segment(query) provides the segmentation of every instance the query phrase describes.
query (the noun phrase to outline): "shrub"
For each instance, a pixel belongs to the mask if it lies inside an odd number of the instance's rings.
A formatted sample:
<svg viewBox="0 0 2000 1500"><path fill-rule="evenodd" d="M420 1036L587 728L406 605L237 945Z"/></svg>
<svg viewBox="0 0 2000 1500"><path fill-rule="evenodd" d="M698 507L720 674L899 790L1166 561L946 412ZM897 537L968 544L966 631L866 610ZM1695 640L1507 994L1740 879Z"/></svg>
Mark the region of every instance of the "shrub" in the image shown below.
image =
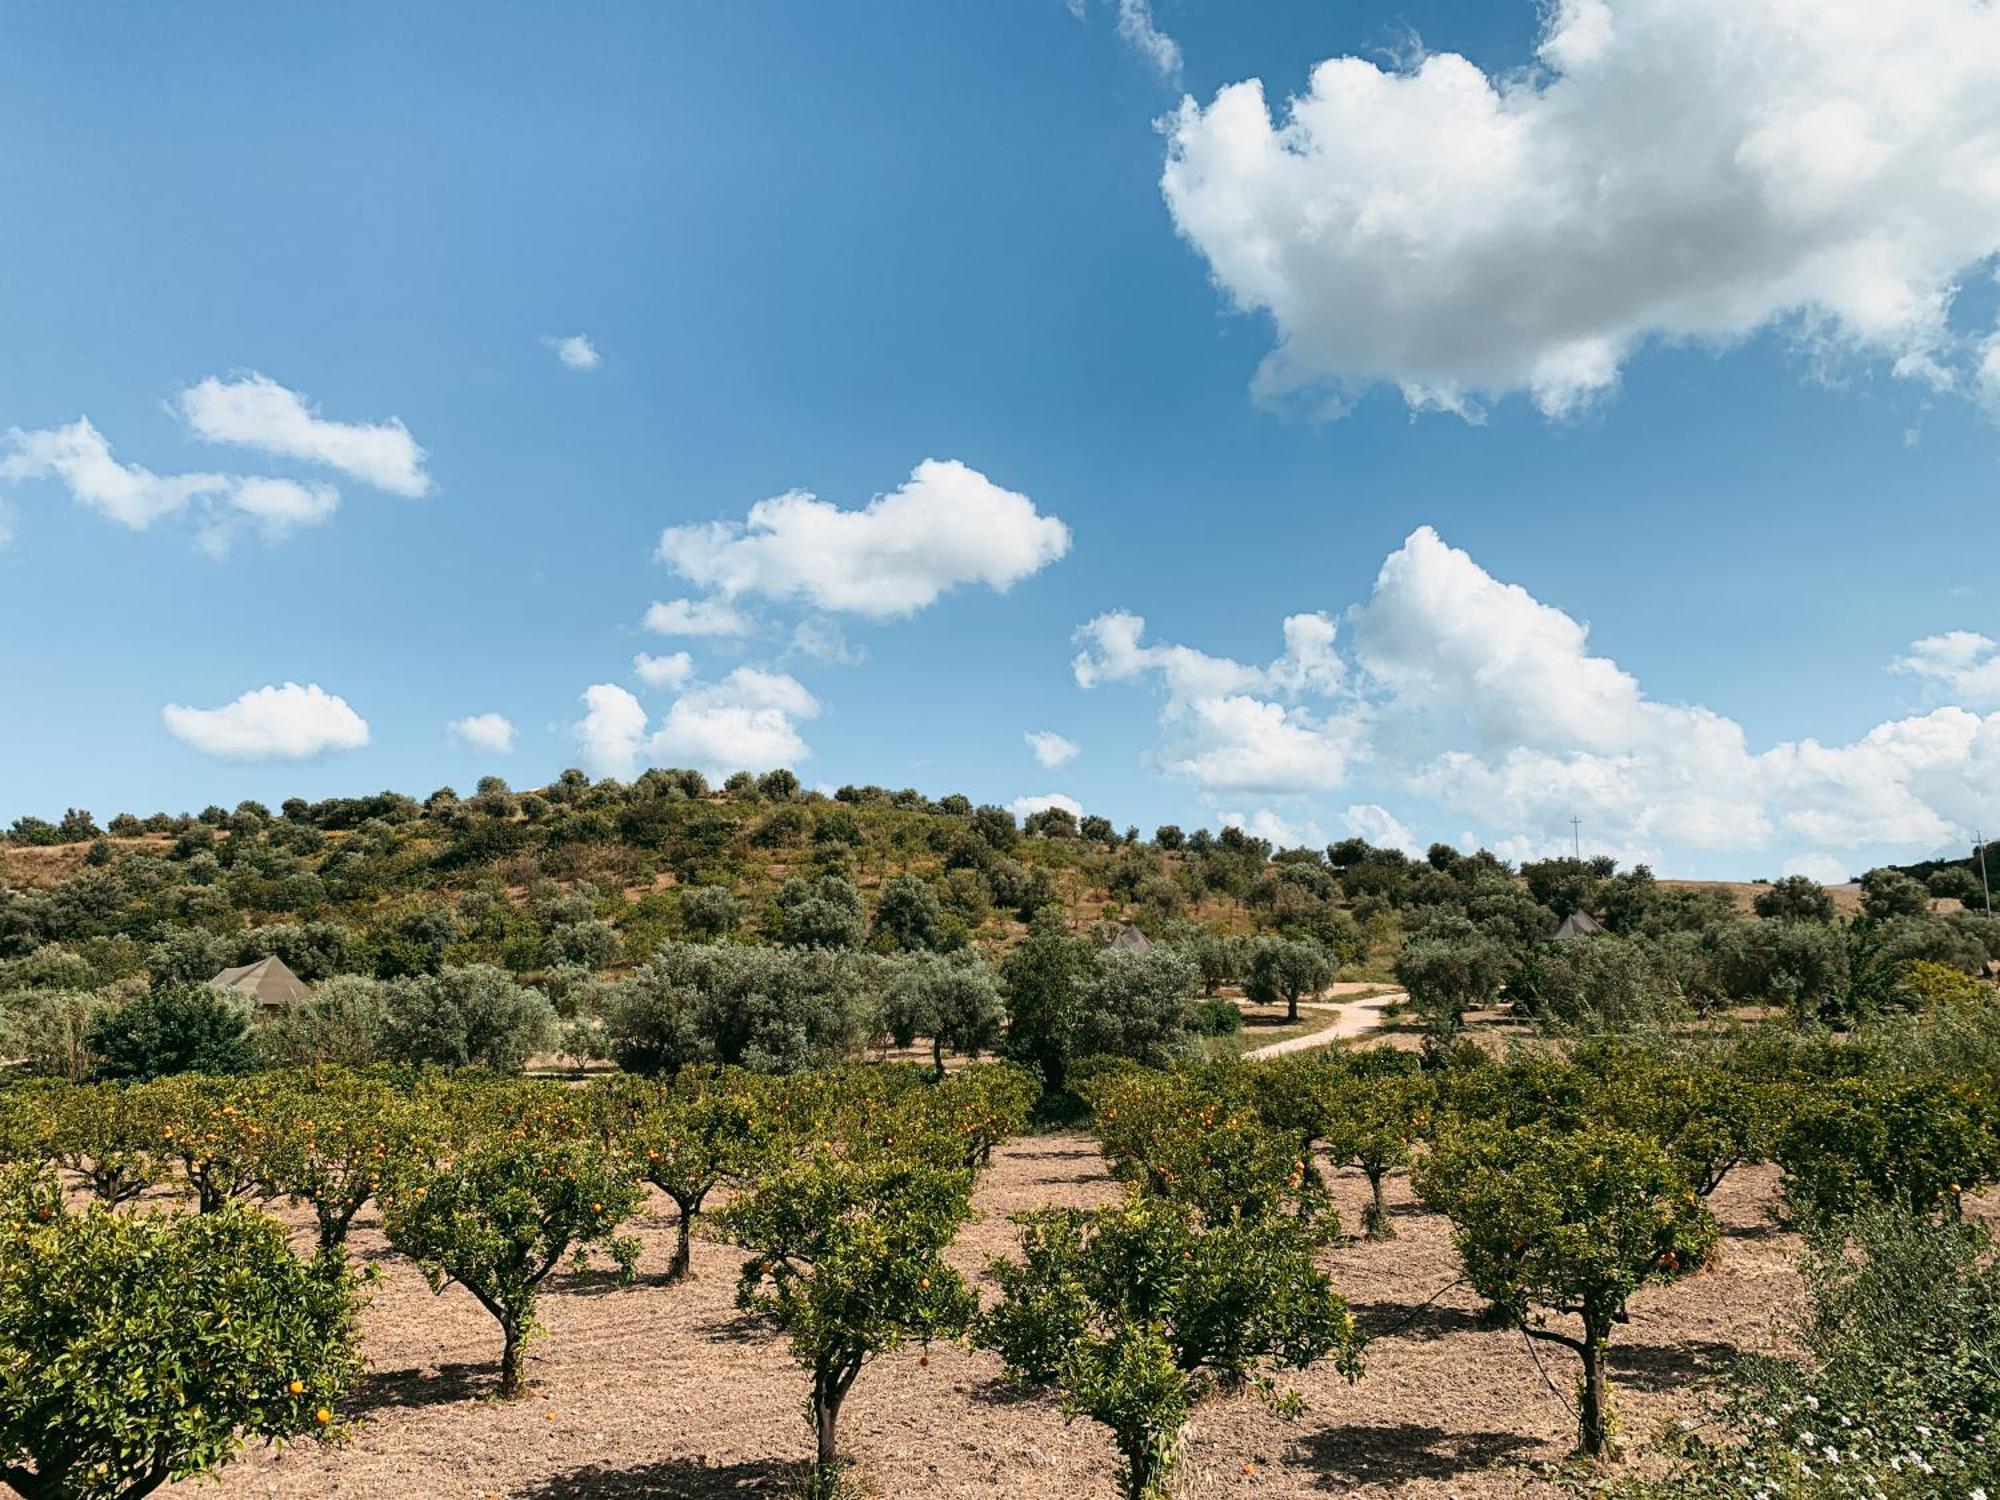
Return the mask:
<svg viewBox="0 0 2000 1500"><path fill-rule="evenodd" d="M98 1017L87 1045L98 1056L97 1077L142 1080L178 1073L239 1074L253 1070L257 1060L247 1038L248 1016L240 1003L205 985L179 985L153 990Z"/></svg>
<svg viewBox="0 0 2000 1500"><path fill-rule="evenodd" d="M288 1249L284 1228L266 1216L236 1206L201 1216L65 1211L47 1179L16 1178L0 1196L0 1372L0 1477L29 1500L121 1500L151 1493L169 1481L209 1473L229 1462L246 1440L335 1436L337 1400L358 1373L352 1275L339 1257L302 1262Z"/></svg>
<svg viewBox="0 0 2000 1500"><path fill-rule="evenodd" d="M994 1260L990 1268L1003 1296L979 1324L980 1343L997 1351L1014 1377L1057 1388L1067 1415L1086 1415L1108 1427L1124 1464L1124 1488L1129 1500L1162 1500L1193 1409L1211 1392L1252 1389L1284 1410L1297 1410L1297 1396L1278 1392L1272 1371L1298 1370L1328 1356L1349 1380L1358 1378L1363 1340L1343 1299L1315 1263L1313 1241L1290 1218L1245 1218L1214 1225L1187 1203L1137 1199L1114 1209L1042 1211L1022 1220L1023 1261Z"/></svg>
<svg viewBox="0 0 2000 1500"><path fill-rule="evenodd" d="M56 989L23 991L7 998L4 1009L5 1034L9 1048L24 1060L28 1072L78 1083L93 1075L101 1060L91 1046L96 1029L112 1002L95 991Z"/></svg>
<svg viewBox="0 0 2000 1500"><path fill-rule="evenodd" d="M1509 955L1502 943L1476 934L1416 938L1405 945L1395 962L1395 975L1435 1041L1447 1041L1458 1034L1466 1011L1489 1002L1498 995L1509 965Z"/></svg>
<svg viewBox="0 0 2000 1500"><path fill-rule="evenodd" d="M678 943L664 945L649 963L605 993L602 1009L614 1060L629 1072L670 1074L695 1063L741 1066L764 1072L792 1072L840 1061L858 1050L875 1030L872 1007L861 987L854 955L824 951Z"/></svg>
<svg viewBox="0 0 2000 1500"><path fill-rule="evenodd" d="M1241 1010L1234 1002L1222 997L1210 997L1197 1002L1191 1013L1190 1029L1198 1035L1209 1036L1227 1036L1241 1033L1245 1027Z"/></svg>

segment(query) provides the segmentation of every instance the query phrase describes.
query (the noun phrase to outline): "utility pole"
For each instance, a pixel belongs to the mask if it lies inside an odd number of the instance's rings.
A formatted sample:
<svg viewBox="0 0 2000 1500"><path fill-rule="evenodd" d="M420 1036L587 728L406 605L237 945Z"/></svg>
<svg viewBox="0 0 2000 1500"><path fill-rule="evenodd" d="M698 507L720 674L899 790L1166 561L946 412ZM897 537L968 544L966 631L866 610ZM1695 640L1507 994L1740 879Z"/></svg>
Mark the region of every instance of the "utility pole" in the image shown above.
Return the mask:
<svg viewBox="0 0 2000 1500"><path fill-rule="evenodd" d="M1577 861L1581 863L1580 842L1580 817L1573 816L1571 820L1573 828L1573 852Z"/></svg>
<svg viewBox="0 0 2000 1500"><path fill-rule="evenodd" d="M1989 918L1992 914L1992 903L1990 883L1988 877L1986 857L1986 845L1981 831L1975 829L1976 851L1978 856L1981 881L1984 894L1985 913Z"/></svg>

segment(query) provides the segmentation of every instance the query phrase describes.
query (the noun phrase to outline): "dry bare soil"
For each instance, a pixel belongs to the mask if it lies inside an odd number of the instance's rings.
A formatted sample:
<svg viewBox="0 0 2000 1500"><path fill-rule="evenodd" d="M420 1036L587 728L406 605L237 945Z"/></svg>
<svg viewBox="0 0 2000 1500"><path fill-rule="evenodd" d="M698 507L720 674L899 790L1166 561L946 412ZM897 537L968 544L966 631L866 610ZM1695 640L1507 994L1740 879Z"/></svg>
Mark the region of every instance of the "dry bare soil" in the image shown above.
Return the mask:
<svg viewBox="0 0 2000 1500"><path fill-rule="evenodd" d="M215 1485L180 1484L174 1497L409 1497L413 1500L582 1500L586 1497L672 1497L677 1500L783 1493L810 1446L802 1412L806 1381L776 1336L739 1316L731 1299L740 1254L726 1245L699 1244L693 1282L661 1286L672 1211L658 1199L637 1227L647 1243L639 1284L626 1288L597 1275L554 1278L542 1312L549 1335L533 1347L531 1396L513 1404L490 1399L498 1330L461 1288L435 1298L409 1262L387 1252L372 1219L358 1226L354 1249L381 1272L363 1319L371 1371L350 1405L364 1421L346 1447L250 1451ZM1373 1339L1359 1384L1313 1369L1297 1382L1310 1405L1290 1422L1245 1399L1202 1408L1186 1460L1190 1496L1555 1497L1534 1466L1563 1458L1574 1429L1520 1334L1484 1327L1475 1297L1460 1287L1422 1305L1459 1275L1445 1222L1411 1202L1405 1188L1395 1196L1395 1241L1342 1243L1327 1263ZM1066 1425L1052 1400L1005 1385L993 1357L954 1346L902 1352L870 1366L850 1397L843 1435L877 1493L891 1497L1111 1497L1115 1465L1103 1430L1086 1420ZM1693 1385L1738 1350L1771 1345L1773 1321L1796 1296L1791 1242L1764 1224L1772 1174L1740 1170L1716 1196L1730 1232L1719 1268L1639 1296L1611 1354L1626 1434L1639 1440L1694 1408ZM1089 1136L1057 1135L1016 1140L998 1153L955 1257L971 1273L1014 1245L1010 1214L1041 1205L1097 1205L1117 1193ZM1337 1180L1345 1223L1359 1224L1362 1182L1349 1175ZM1556 1349L1540 1356L1565 1394L1575 1375Z"/></svg>

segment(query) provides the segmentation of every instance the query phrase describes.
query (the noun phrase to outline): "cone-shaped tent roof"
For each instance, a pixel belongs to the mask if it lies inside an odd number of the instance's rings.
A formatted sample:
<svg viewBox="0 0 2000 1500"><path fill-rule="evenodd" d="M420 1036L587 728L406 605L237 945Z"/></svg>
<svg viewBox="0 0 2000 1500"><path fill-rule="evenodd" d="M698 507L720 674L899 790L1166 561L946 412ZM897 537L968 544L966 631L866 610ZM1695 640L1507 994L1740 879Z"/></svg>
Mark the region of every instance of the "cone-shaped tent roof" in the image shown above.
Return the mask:
<svg viewBox="0 0 2000 1500"><path fill-rule="evenodd" d="M1128 925L1111 940L1110 947L1115 950L1144 953L1151 950L1154 944L1136 925Z"/></svg>
<svg viewBox="0 0 2000 1500"><path fill-rule="evenodd" d="M271 955L246 965L224 969L209 981L212 986L246 997L260 1007L269 1010L283 1009L308 996L311 991L279 957Z"/></svg>
<svg viewBox="0 0 2000 1500"><path fill-rule="evenodd" d="M1561 941L1585 937L1604 932L1601 924L1588 913L1580 909L1569 914L1552 935L1554 940Z"/></svg>

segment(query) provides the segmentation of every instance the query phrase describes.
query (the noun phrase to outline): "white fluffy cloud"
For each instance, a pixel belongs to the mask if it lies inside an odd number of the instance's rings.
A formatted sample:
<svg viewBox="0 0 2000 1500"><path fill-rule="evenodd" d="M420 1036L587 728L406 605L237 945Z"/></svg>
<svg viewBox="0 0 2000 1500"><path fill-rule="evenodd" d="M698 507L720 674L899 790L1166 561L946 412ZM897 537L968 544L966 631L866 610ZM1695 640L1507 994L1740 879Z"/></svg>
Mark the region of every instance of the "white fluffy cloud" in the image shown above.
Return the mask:
<svg viewBox="0 0 2000 1500"><path fill-rule="evenodd" d="M1357 804L1347 807L1344 817L1345 824L1351 833L1378 847L1393 848L1413 857L1421 852L1415 836L1392 812L1377 804Z"/></svg>
<svg viewBox="0 0 2000 1500"><path fill-rule="evenodd" d="M573 730L588 768L597 774L629 778L635 772L648 718L642 705L630 691L615 684L593 684L581 696L587 710Z"/></svg>
<svg viewBox="0 0 2000 1500"><path fill-rule="evenodd" d="M1053 769L1068 763L1080 753L1080 746L1059 733L1042 730L1025 732L1024 738L1038 764L1047 769Z"/></svg>
<svg viewBox="0 0 2000 1500"><path fill-rule="evenodd" d="M1009 805L1010 809L1017 817L1025 819L1035 813L1059 807L1080 820L1084 812L1082 804L1074 798L1062 793L1048 793L1040 795L1026 795L1015 798Z"/></svg>
<svg viewBox="0 0 2000 1500"><path fill-rule="evenodd" d="M280 686L266 686L248 691L226 706L206 710L169 703L161 712L168 733L205 753L230 760L306 759L328 751L364 748L370 739L368 723L340 697L327 692L318 685L287 682Z"/></svg>
<svg viewBox="0 0 2000 1500"><path fill-rule="evenodd" d="M688 681L694 671L691 654L683 650L662 655L640 653L633 658L634 673L649 687L678 687Z"/></svg>
<svg viewBox="0 0 2000 1500"><path fill-rule="evenodd" d="M583 694L587 714L573 729L591 768L599 773L629 778L641 763L690 767L717 778L742 769L757 772L794 765L811 754L797 725L818 715L821 705L803 685L789 675L744 665L716 682L689 688L672 702L650 733L647 710L629 690L614 684L595 684Z"/></svg>
<svg viewBox="0 0 2000 1500"><path fill-rule="evenodd" d="M8 435L9 450L0 462L0 478L12 481L53 478L61 483L77 503L130 528L142 531L158 521L196 510L203 518L201 541L206 551L220 553L239 524L251 524L268 539L277 540L296 528L325 522L338 507L339 495L331 486L275 478L196 473L166 476L116 458L108 441L86 417L62 427L29 431L14 429Z"/></svg>
<svg viewBox="0 0 2000 1500"><path fill-rule="evenodd" d="M688 581L729 598L750 594L807 603L824 610L887 619L912 615L955 586L980 583L1002 592L1066 554L1071 535L1062 521L1039 513L1030 498L997 486L980 473L957 461L925 460L902 486L856 510L845 510L799 490L753 504L745 521L669 527L660 538L657 555Z"/></svg>
<svg viewBox="0 0 2000 1500"><path fill-rule="evenodd" d="M1323 845L1327 841L1318 824L1310 820L1299 822L1268 808L1260 808L1250 813L1226 812L1220 814L1219 821L1225 827L1236 827L1255 837L1266 840L1279 849Z"/></svg>
<svg viewBox="0 0 2000 1500"><path fill-rule="evenodd" d="M1261 669L1178 645L1148 644L1137 616L1107 615L1084 626L1074 672L1083 686L1156 675L1164 692L1157 767L1208 790L1237 787L1299 798L1349 785L1364 772L1372 785L1425 799L1460 820L1469 817L1496 846L1541 849L1579 817L1595 847L1641 858L1662 849L1750 854L1805 843L1825 857L1861 850L1921 854L1959 842L2000 793L2000 717L1953 705L1881 724L1847 745L1800 739L1753 751L1740 724L1708 708L1655 701L1616 661L1591 653L1586 625L1487 571L1422 527L1382 564L1369 600L1349 611L1352 668L1336 657L1331 622L1321 615L1287 621L1287 654ZM1917 643L1901 664L1957 690L1981 687L1992 647L1963 633ZM1415 847L1417 840L1376 803L1355 803L1347 821L1371 840Z"/></svg>
<svg viewBox="0 0 2000 1500"><path fill-rule="evenodd" d="M1850 874L1848 864L1837 856L1823 853L1807 853L1787 859L1781 867L1781 875L1802 875L1822 884L1833 885L1847 883Z"/></svg>
<svg viewBox="0 0 2000 1500"><path fill-rule="evenodd" d="M516 740L516 728L508 718L498 712L488 712L454 719L447 726L447 739L459 748L506 756L514 752Z"/></svg>
<svg viewBox="0 0 2000 1500"><path fill-rule="evenodd" d="M1896 670L1918 676L1952 694L1960 703L1975 706L2000 705L2000 646L1984 635L1966 631L1952 631L1915 641L1906 654L1892 664Z"/></svg>
<svg viewBox="0 0 2000 1500"><path fill-rule="evenodd" d="M1340 692L1345 669L1333 652L1335 624L1324 615L1298 615L1283 622L1287 652L1265 667L1251 666L1184 646L1146 644L1142 617L1116 611L1090 621L1076 633L1084 648L1073 660L1074 677L1083 688L1156 675L1163 691L1162 727L1168 732L1155 760L1163 771L1215 791L1284 792L1326 791L1343 784L1362 739L1363 717L1349 706L1330 714L1294 700L1302 693L1329 695Z"/></svg>
<svg viewBox="0 0 2000 1500"><path fill-rule="evenodd" d="M812 694L791 676L743 665L718 682L685 692L670 706L648 745L653 763L692 766L716 777L740 770L759 772L793 766L810 755L797 723L817 716L820 706Z"/></svg>
<svg viewBox="0 0 2000 1500"><path fill-rule="evenodd" d="M1257 79L1224 87L1206 108L1186 100L1172 126L1162 189L1175 221L1235 305L1271 315L1278 342L1259 379L1266 390L1395 384L1412 406L1475 412L1478 400L1527 391L1546 413L1563 414L1611 388L1634 350L1651 340L1728 343L1777 324L1821 352L1886 358L1900 375L2000 392L2000 343L1978 348L1948 322L1958 284L2000 248L2000 7L1975 0L1559 0L1548 7L1536 68L1495 76L1448 52L1388 67L1354 56L1323 61L1277 120Z"/></svg>
<svg viewBox="0 0 2000 1500"><path fill-rule="evenodd" d="M720 600L693 600L686 598L650 604L643 621L646 629L661 635L696 637L729 637L747 635L755 629L754 622L734 607Z"/></svg>
<svg viewBox="0 0 2000 1500"><path fill-rule="evenodd" d="M575 371L588 371L597 369L602 363L601 355L587 335L579 333L565 336L552 336L545 340L565 368Z"/></svg>
<svg viewBox="0 0 2000 1500"><path fill-rule="evenodd" d="M425 453L398 417L377 423L346 423L321 417L305 397L255 372L225 381L210 377L181 392L176 406L191 430L205 440L248 447L259 451L325 465L388 492L416 499L428 493L432 483L423 468Z"/></svg>

